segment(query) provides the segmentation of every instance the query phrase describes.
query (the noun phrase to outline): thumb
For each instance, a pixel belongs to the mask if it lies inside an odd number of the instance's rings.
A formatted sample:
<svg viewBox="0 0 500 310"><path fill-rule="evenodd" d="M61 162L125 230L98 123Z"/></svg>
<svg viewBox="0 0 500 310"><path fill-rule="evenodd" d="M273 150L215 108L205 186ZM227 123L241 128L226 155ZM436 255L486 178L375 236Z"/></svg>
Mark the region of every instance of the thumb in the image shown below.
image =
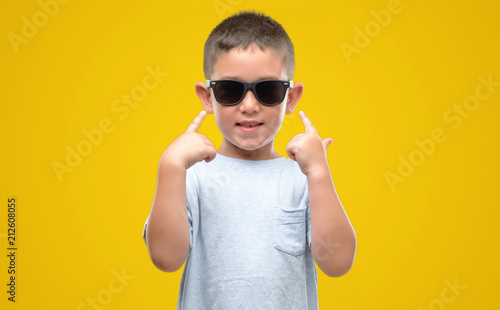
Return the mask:
<svg viewBox="0 0 500 310"><path fill-rule="evenodd" d="M295 148L294 147L293 139L287 144L286 148L286 152L290 159L296 161L295 153L296 152L291 150Z"/></svg>
<svg viewBox="0 0 500 310"><path fill-rule="evenodd" d="M330 146L333 142L333 139L331 138L327 138L322 141L326 152L327 148L328 150L329 144Z"/></svg>

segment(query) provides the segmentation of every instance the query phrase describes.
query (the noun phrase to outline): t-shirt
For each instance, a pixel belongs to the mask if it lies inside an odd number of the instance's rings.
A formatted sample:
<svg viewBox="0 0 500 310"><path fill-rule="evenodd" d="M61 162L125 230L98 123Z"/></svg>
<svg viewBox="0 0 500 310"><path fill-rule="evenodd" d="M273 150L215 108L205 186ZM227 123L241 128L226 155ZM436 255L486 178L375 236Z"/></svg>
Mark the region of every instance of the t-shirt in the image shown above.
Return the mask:
<svg viewBox="0 0 500 310"><path fill-rule="evenodd" d="M177 309L189 310L212 309L250 309L318 309L317 286L317 272L310 249L311 231L307 179L295 161L284 157L266 160L254 161L233 158L217 154L212 162L199 162L188 169L186 176L186 196L190 235L190 249L185 265L180 285Z"/></svg>

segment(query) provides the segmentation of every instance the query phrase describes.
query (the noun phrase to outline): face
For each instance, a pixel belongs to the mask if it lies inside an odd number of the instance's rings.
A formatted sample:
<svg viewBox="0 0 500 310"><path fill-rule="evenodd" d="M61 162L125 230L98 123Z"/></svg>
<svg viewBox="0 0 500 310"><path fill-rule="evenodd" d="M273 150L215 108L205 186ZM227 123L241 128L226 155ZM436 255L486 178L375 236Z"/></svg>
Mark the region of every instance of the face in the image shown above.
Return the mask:
<svg viewBox="0 0 500 310"><path fill-rule="evenodd" d="M202 100L206 111L214 114L215 120L219 129L223 136L223 142L217 153L232 157L258 160L276 158L280 156L274 149L274 139L282 124L285 113L292 113L295 106L302 93L302 83L296 83L293 89L288 88L284 101L280 104L275 106L267 106L260 103L256 98L252 90L248 90L240 103L232 106L225 106L218 103L213 94L213 89L206 89L204 94L201 83L196 85L198 94ZM250 46L247 50L233 49L227 53L220 56L215 66L215 71L210 80L233 79L248 82L254 82L266 79L286 80L283 70L283 65L281 57L269 49L264 51L255 46ZM205 97L200 96L200 91Z"/></svg>

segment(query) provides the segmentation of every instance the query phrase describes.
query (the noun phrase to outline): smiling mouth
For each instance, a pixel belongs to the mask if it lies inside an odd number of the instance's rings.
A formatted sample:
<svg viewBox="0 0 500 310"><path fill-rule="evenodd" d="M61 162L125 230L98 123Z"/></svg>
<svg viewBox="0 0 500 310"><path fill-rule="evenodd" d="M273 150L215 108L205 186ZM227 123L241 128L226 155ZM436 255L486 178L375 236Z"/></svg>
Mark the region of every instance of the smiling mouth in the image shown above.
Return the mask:
<svg viewBox="0 0 500 310"><path fill-rule="evenodd" d="M241 123L236 123L237 126L240 126L246 128L250 128L262 125L264 123L256 122L243 122Z"/></svg>

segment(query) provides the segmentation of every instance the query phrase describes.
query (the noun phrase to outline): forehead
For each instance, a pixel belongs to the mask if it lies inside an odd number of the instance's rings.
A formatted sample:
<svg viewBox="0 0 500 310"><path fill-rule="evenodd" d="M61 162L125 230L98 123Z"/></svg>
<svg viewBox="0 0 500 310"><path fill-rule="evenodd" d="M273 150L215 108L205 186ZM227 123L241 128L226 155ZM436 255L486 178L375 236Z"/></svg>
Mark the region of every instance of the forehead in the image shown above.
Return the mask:
<svg viewBox="0 0 500 310"><path fill-rule="evenodd" d="M253 81L265 79L283 79L283 58L277 53L270 49L263 50L256 46L250 46L246 49L240 48L234 48L227 52L219 56L215 64L213 79L231 78L246 81Z"/></svg>

